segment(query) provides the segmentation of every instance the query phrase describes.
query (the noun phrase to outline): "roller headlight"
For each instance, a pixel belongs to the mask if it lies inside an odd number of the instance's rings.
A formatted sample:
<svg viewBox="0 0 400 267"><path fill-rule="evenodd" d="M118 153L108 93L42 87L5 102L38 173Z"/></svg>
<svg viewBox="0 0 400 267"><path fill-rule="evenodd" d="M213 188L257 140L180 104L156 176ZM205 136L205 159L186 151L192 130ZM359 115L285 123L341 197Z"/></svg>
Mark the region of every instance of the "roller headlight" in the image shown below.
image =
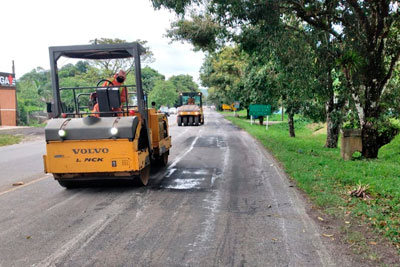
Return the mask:
<svg viewBox="0 0 400 267"><path fill-rule="evenodd" d="M58 135L62 138L64 138L66 135L66 131L62 129L61 128L58 132Z"/></svg>
<svg viewBox="0 0 400 267"><path fill-rule="evenodd" d="M115 136L116 135L118 134L118 129L116 127L112 127L110 130L111 135Z"/></svg>

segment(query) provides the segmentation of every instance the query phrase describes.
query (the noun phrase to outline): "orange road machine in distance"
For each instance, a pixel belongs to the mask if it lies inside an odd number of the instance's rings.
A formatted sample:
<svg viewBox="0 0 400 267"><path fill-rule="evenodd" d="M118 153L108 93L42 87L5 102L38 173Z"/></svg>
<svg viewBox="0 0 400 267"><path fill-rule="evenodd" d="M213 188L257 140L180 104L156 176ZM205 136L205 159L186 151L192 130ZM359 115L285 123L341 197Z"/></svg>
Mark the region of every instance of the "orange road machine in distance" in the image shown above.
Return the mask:
<svg viewBox="0 0 400 267"><path fill-rule="evenodd" d="M147 102L142 87L140 57L146 50L139 44L135 43L87 45L49 47L54 106L52 111L54 118L49 121L45 129L46 153L43 157L45 172L53 174L54 178L63 186L68 188L78 186L80 181L95 180L131 180L141 185L147 185L150 174L150 165L155 164L165 166L168 161L169 150L171 146L167 117L163 114L147 108ZM110 80L100 80L97 86L60 88L58 75L57 62L62 57L89 60L122 59L133 58L136 85L124 85L114 86ZM121 103L121 89L125 91L125 102ZM67 103L63 98L68 96L74 98ZM92 108L96 104L97 109Z"/></svg>
<svg viewBox="0 0 400 267"><path fill-rule="evenodd" d="M202 92L185 92L180 94L180 106L177 110L177 122L178 126L182 126L182 124L185 126L192 126L192 125L196 126L204 124L204 115L202 105Z"/></svg>

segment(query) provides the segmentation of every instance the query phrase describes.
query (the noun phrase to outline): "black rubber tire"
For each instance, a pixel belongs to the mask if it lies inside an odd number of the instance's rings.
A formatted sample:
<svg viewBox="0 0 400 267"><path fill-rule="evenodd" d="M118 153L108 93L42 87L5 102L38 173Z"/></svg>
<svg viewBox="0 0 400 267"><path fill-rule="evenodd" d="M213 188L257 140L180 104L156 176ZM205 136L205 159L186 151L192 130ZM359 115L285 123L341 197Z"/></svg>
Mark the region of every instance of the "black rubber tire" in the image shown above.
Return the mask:
<svg viewBox="0 0 400 267"><path fill-rule="evenodd" d="M182 117L180 116L178 117L177 118L177 122L178 126L182 126Z"/></svg>
<svg viewBox="0 0 400 267"><path fill-rule="evenodd" d="M188 117L186 116L183 117L183 122L184 126L188 126Z"/></svg>
<svg viewBox="0 0 400 267"><path fill-rule="evenodd" d="M164 152L166 153L162 154L158 160L158 165L161 167L165 167L168 163L168 156L169 156L168 152Z"/></svg>
<svg viewBox="0 0 400 267"><path fill-rule="evenodd" d="M195 116L194 121L194 125L197 126L199 125L200 117L199 116Z"/></svg>
<svg viewBox="0 0 400 267"><path fill-rule="evenodd" d="M193 116L189 116L189 126L192 126L193 124L194 118L193 120L194 117Z"/></svg>
<svg viewBox="0 0 400 267"><path fill-rule="evenodd" d="M148 182L150 175L150 165L147 166L141 170L139 176L135 177L134 180L134 185L137 186L142 187L140 186L145 186L149 183Z"/></svg>
<svg viewBox="0 0 400 267"><path fill-rule="evenodd" d="M67 188L65 189L69 189L78 188L79 186L78 182L74 181L68 181L62 180L58 180L58 182L61 186Z"/></svg>

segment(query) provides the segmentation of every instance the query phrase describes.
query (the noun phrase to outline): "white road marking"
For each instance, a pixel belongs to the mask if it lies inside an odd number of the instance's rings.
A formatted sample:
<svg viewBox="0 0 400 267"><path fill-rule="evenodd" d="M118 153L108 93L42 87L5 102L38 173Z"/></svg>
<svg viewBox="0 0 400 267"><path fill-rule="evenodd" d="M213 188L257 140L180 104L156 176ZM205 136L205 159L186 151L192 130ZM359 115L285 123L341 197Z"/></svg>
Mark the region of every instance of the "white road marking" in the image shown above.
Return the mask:
<svg viewBox="0 0 400 267"><path fill-rule="evenodd" d="M168 178L178 169L174 168L170 168L167 170L167 175L166 173L165 177Z"/></svg>
<svg viewBox="0 0 400 267"><path fill-rule="evenodd" d="M184 134L186 134L189 130L191 128L186 128L185 130L180 133L180 134L173 138L178 138Z"/></svg>
<svg viewBox="0 0 400 267"><path fill-rule="evenodd" d="M195 240L199 240L199 242L195 241L191 246L195 247L199 244L201 248L205 248L204 243L209 240L210 237L215 230L215 223L217 218L216 215L219 209L221 200L221 190L215 190L213 194L208 195L203 201L208 204L206 208L210 210L210 214L206 215L206 220L201 224L205 226L204 227L203 231L197 236ZM228 146L224 154L225 155L222 168L221 173L213 179L212 183L214 183L215 179L226 176L226 172L228 169L228 165L230 161L230 151ZM220 127L218 130L218 134L220 134Z"/></svg>
<svg viewBox="0 0 400 267"><path fill-rule="evenodd" d="M86 246L88 241L90 241L102 231L109 223L113 219L119 214L117 213L110 217L109 218L105 217L96 221L73 238L64 245L42 261L35 266L41 267L45 267L56 266L57 261L64 256L70 251L74 249L82 240L87 240L82 245Z"/></svg>
<svg viewBox="0 0 400 267"><path fill-rule="evenodd" d="M80 196L80 195L76 193L76 194L73 195L61 201L50 207L45 211L49 211L54 209L55 208L59 208L57 207L61 206L67 202L79 196Z"/></svg>
<svg viewBox="0 0 400 267"><path fill-rule="evenodd" d="M6 190L2 192L0 192L0 196L4 195L4 194L12 192L25 187L27 186L43 180L48 178L52 176L49 175L45 175L47 176L43 176L39 178L33 180L22 185L14 187L10 189Z"/></svg>
<svg viewBox="0 0 400 267"><path fill-rule="evenodd" d="M190 147L182 154L176 157L174 161L172 163L168 168L169 169L171 169L175 167L177 163L179 163L192 149L193 151L194 146L197 141L199 137L200 136L196 136L194 140L192 142Z"/></svg>
<svg viewBox="0 0 400 267"><path fill-rule="evenodd" d="M69 258L71 258L74 253L78 253L80 251L84 248L92 241L118 216L124 212L126 206L131 204L130 200L132 196L128 194L122 196L116 200L110 205L108 206L107 210L102 217L98 219L88 226L67 242L61 247L56 250L50 255L39 263L33 266L44 267L57 266L57 264L62 258L66 256L70 253ZM143 214L139 210L138 213Z"/></svg>

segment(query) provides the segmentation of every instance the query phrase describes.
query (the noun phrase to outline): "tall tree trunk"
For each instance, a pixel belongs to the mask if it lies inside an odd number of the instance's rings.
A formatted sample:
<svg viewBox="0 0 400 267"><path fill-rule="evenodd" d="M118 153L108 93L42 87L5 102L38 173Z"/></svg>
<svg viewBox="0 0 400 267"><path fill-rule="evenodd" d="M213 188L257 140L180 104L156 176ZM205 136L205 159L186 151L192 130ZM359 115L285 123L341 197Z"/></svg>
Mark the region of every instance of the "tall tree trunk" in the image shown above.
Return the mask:
<svg viewBox="0 0 400 267"><path fill-rule="evenodd" d="M399 132L397 128L392 126L390 122L382 120L380 117L381 108L377 105L378 101L367 101L363 109L365 114L365 120L362 126L362 153L363 157L368 158L377 158L378 156L379 149L383 146L391 142L393 139Z"/></svg>
<svg viewBox="0 0 400 267"><path fill-rule="evenodd" d="M391 142L395 136L399 133L399 129L395 127L388 121L382 118L381 115L382 109L379 105L379 98L376 94L366 99L365 103L362 108L364 117L364 121L361 125L362 131L362 153L363 157L368 158L377 158L378 156L379 149L383 146ZM378 89L372 88L376 91ZM370 92L373 91L371 88Z"/></svg>
<svg viewBox="0 0 400 267"><path fill-rule="evenodd" d="M342 108L344 105L344 103L335 103L335 98L333 86L333 82L331 74L331 70L329 70L327 78L327 84L326 84L329 94L329 99L326 103L325 108L326 106L326 112L327 132L327 136L326 140L325 147L330 148L335 148L337 147L340 128L342 120Z"/></svg>
<svg viewBox="0 0 400 267"><path fill-rule="evenodd" d="M379 149L382 145L378 142L379 137L379 133L378 131L371 122L366 122L362 127L362 153L363 157L368 158L377 158Z"/></svg>
<svg viewBox="0 0 400 267"><path fill-rule="evenodd" d="M362 139L362 156L366 158L377 158L379 149L384 144L380 144L379 139L378 125L371 122L373 121L378 122L380 113L377 107L377 102L371 100L367 98L365 103L363 106L355 101L360 122L361 127ZM371 105L372 102L375 105Z"/></svg>
<svg viewBox="0 0 400 267"><path fill-rule="evenodd" d="M363 120L360 119L360 122L362 130L362 153L363 157L368 158L377 158L379 149L382 145L378 143L379 136L378 127L377 123L379 119L380 112L379 111L376 91L380 91L375 87L369 87L367 85L365 91L367 96L364 104L361 111L359 111L359 114L364 116ZM374 120L376 123L372 123Z"/></svg>
<svg viewBox="0 0 400 267"><path fill-rule="evenodd" d="M352 97L354 101L358 115L361 127L362 139L362 156L366 158L377 158L379 149L384 144L380 144L379 139L379 134L377 122L379 121L380 112L378 107L379 103L380 91L377 87L373 88L365 86L355 87L350 77L348 69L344 69L344 73L352 91ZM365 103L360 102L360 92L365 92ZM376 121L375 126L373 122L373 121Z"/></svg>
<svg viewBox="0 0 400 267"><path fill-rule="evenodd" d="M341 117L336 115L340 111L336 110L335 111L335 106L333 102L334 101L330 101L326 103L326 108L327 112L326 116L327 126L327 136L326 140L325 147L330 148L335 148L337 147L340 128L341 121Z"/></svg>
<svg viewBox="0 0 400 267"><path fill-rule="evenodd" d="M294 120L294 114L291 112L286 112L288 113L288 117L289 133L290 137L295 137Z"/></svg>

